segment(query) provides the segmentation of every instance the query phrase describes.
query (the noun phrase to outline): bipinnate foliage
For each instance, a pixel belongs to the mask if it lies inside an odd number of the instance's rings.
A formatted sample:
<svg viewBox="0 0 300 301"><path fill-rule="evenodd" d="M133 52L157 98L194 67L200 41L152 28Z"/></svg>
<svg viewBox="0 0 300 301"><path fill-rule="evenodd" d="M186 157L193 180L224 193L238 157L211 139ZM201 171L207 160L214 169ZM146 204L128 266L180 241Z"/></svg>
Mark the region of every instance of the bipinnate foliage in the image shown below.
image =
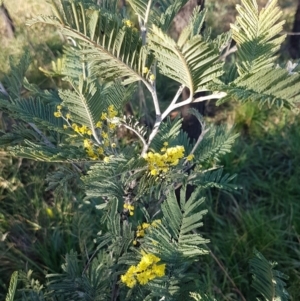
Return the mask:
<svg viewBox="0 0 300 301"><path fill-rule="evenodd" d="M274 105L287 107L291 108L296 103L300 101L299 86L299 73L294 73L275 65L276 54L285 38L285 35L277 36L283 29L284 21L278 22L282 14L277 5L277 1L271 1L266 7L259 11L257 2L250 0L248 1L243 1L243 6L237 5L238 16L235 24L231 25L232 31L232 37L237 46L237 62L236 66L238 77L226 85L220 84L219 89L227 93L227 96L218 101L222 103L233 98L234 99L242 102L251 101L257 103L262 106L266 104L269 106Z"/></svg>
<svg viewBox="0 0 300 301"><path fill-rule="evenodd" d="M184 186L180 191L180 201L178 201L174 191L169 192L166 199L161 208L163 215L162 223L158 223L145 238L145 246L154 253L162 254L162 258L175 266L177 261L185 262L186 264L191 263L200 255L206 254L205 244L209 242L207 239L202 238L202 236L194 231L203 225L201 221L207 210L201 210L201 206L203 203L205 198L199 198L199 193L203 187L200 187L193 192L190 198L186 201L186 187ZM166 239L166 233L168 233L168 239Z"/></svg>
<svg viewBox="0 0 300 301"><path fill-rule="evenodd" d="M279 271L273 269L277 263L269 263L266 259L262 254L255 250L255 257L250 260L250 270L252 273L253 282L252 283L253 288L262 295L265 299L257 299L260 300L270 301L278 299L284 301L290 299L288 294L285 288L286 285L283 279L288 279L288 277Z"/></svg>
<svg viewBox="0 0 300 301"><path fill-rule="evenodd" d="M243 102L253 101L259 104L292 107L300 100L300 88L299 73L275 65L277 51L285 38L279 35L283 22L278 22L280 15L276 0L272 0L261 12L254 0L244 0L237 8L239 15L230 32L213 39L207 31L203 36L200 32L206 12L195 9L187 26L176 41L168 33L171 21L187 0L127 0L137 16L138 25L126 18L126 12L120 13L117 1L52 0L53 16L39 16L29 24L43 23L55 26L67 38L63 56L59 62L59 72L44 71L49 75L61 76L69 88L61 88L56 91L44 91L27 81L25 76L30 60L27 51L17 67L13 65L4 82L7 92L0 96L0 107L16 119L13 129L1 135L0 142L14 155L42 161L61 162L68 165L52 172L47 179L51 188L63 187L70 181L77 181L86 194L85 204L92 204L100 211L99 230L93 251L80 254L72 252L66 255L62 273L47 275L48 282L44 286L32 287L18 291L21 300L181 300L189 295L192 300L215 300L207 295L196 267L202 256L208 253L207 240L199 233L204 213L205 190L212 188L231 190L236 188L233 182L234 175L224 174L219 164L221 156L228 153L237 135L223 126L210 126L196 110L191 110L201 125L201 134L197 140L191 140L183 130L180 116L172 120L169 113L185 105L209 99L219 99L219 103L233 99ZM286 300L286 293L279 277L263 258L251 261L255 276L254 287L268 300L276 296ZM143 124L139 116L123 116L124 105L133 98L138 88L145 90L152 99L155 121L153 126ZM178 91L163 112L156 88L157 73L178 83ZM230 46L231 38L237 43L236 62L227 72L224 67L224 49ZM12 300L17 277L15 273L7 300ZM179 100L185 86L191 92L187 100ZM194 185L194 192L188 196L187 185ZM206 92L206 96L194 98L195 92ZM276 286L268 285L276 280ZM276 294L270 295L273 287Z"/></svg>
<svg viewBox="0 0 300 301"><path fill-rule="evenodd" d="M7 293L5 301L13 301L14 299L15 294L17 286L18 276L18 272L16 271L12 274L11 278L8 292Z"/></svg>

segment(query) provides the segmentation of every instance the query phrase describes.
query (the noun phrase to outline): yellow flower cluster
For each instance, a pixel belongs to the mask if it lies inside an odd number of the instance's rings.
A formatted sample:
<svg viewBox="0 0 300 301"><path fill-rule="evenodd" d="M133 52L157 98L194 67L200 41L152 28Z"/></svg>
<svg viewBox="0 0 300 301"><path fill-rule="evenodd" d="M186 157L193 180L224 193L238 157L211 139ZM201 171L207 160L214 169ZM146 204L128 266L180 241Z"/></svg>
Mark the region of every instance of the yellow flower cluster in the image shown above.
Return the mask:
<svg viewBox="0 0 300 301"><path fill-rule="evenodd" d="M104 151L102 147L94 148L94 146L93 141L88 139L84 139L83 143L87 154L92 160L96 160L100 158L98 157L104 154Z"/></svg>
<svg viewBox="0 0 300 301"><path fill-rule="evenodd" d="M58 111L54 112L54 116L58 118L61 117L62 117L66 120L70 119L71 117L71 116L68 112L65 117L63 116L61 111L62 109L62 105L58 105L56 108L58 109L56 110Z"/></svg>
<svg viewBox="0 0 300 301"><path fill-rule="evenodd" d="M73 123L72 126L72 128L75 132L83 135L86 134L90 136L92 135L92 131L86 126L84 125L80 126L75 123Z"/></svg>
<svg viewBox="0 0 300 301"><path fill-rule="evenodd" d="M62 113L61 112L62 107L63 106L59 105L55 108L57 108L57 110L58 111L54 112L54 116L58 118L61 117L62 117Z"/></svg>
<svg viewBox="0 0 300 301"><path fill-rule="evenodd" d="M123 207L124 209L129 211L129 215L132 216L134 215L134 206L130 204L124 203Z"/></svg>
<svg viewBox="0 0 300 301"><path fill-rule="evenodd" d="M148 167L150 171L149 172L150 175L155 176L159 175L159 174L168 172L170 167L178 165L180 159L184 157L184 151L185 151L183 146L179 146L167 148L168 144L169 143L165 142L164 146L161 150L162 154L158 153L148 152L148 153L144 155L144 159L149 163Z"/></svg>
<svg viewBox="0 0 300 301"><path fill-rule="evenodd" d="M142 223L142 225L139 225L138 228L137 226L136 237L144 237L145 233L145 230L151 226L151 224L149 223Z"/></svg>
<svg viewBox="0 0 300 301"><path fill-rule="evenodd" d="M103 147L98 147L95 149L93 145L93 143L89 144L84 139L84 146L86 150L87 155L94 160L101 158L105 163L109 163L111 157L105 156L105 148L111 146L111 148L116 148L116 143L111 143L110 145L110 133L114 133L113 132L116 128L116 124L110 122L110 120L117 116L118 114L113 105L110 105L107 110L107 112L102 112L100 119L96 124L96 128L100 129L101 130L101 134L100 134L103 140ZM82 134L89 134L89 132L85 132ZM80 130L83 127L79 128L79 132L82 133Z"/></svg>
<svg viewBox="0 0 300 301"><path fill-rule="evenodd" d="M111 148L116 148L116 143L110 143L109 134L113 133L116 128L116 124L111 122L112 119L118 115L118 112L113 105L110 105L107 110L107 112L102 112L100 119L96 124L96 128L99 128L100 134L103 139L103 145L100 147L96 147L91 139L84 139L83 144L87 154L92 160L103 159L104 163L108 163L111 157L105 156L105 148L111 146ZM59 105L57 107L57 112L53 112L55 117L61 117L68 123L62 126L65 129L72 128L74 131L82 136L87 135L92 136L93 133L92 130L85 125L79 125L75 123L70 124L71 115L68 113L64 117L61 111L63 106Z"/></svg>
<svg viewBox="0 0 300 301"><path fill-rule="evenodd" d="M148 67L143 67L142 73L144 74L148 74L149 70Z"/></svg>
<svg viewBox="0 0 300 301"><path fill-rule="evenodd" d="M159 223L161 223L161 220L155 220L151 223L145 223L145 222L138 226L137 229L136 233L136 237L144 237L145 233L145 230L150 227L152 226L154 227Z"/></svg>
<svg viewBox="0 0 300 301"><path fill-rule="evenodd" d="M112 119L118 115L118 111L116 111L113 105L110 105L108 108L107 112L102 112L100 119L103 121L99 121L96 123L96 127L102 129L104 124L103 125L103 122L107 122L105 124L106 124L109 132L111 132L115 130L116 128L116 124L111 122ZM105 140L108 136L108 133L102 131L102 136Z"/></svg>
<svg viewBox="0 0 300 301"><path fill-rule="evenodd" d="M123 21L125 25L125 26L130 28L134 27L134 25L132 21L128 19L127 19L123 20Z"/></svg>
<svg viewBox="0 0 300 301"><path fill-rule="evenodd" d="M153 254L148 254L144 253L141 260L137 266L131 266L125 274L121 276L121 281L125 284L130 288L132 288L138 283L142 285L146 284L150 281L158 277L161 277L165 275L165 270L166 264L157 264L161 259Z"/></svg>
<svg viewBox="0 0 300 301"><path fill-rule="evenodd" d="M107 115L109 119L111 119L117 116L118 113L115 109L113 105L110 105L108 108L108 110Z"/></svg>
<svg viewBox="0 0 300 301"><path fill-rule="evenodd" d="M194 159L194 154L191 154L187 156L186 159L188 161L190 161Z"/></svg>
<svg viewBox="0 0 300 301"><path fill-rule="evenodd" d="M151 84L152 83L154 82L156 78L155 76L148 67L144 66L146 67L143 67L142 72L143 75L150 80Z"/></svg>
<svg viewBox="0 0 300 301"><path fill-rule="evenodd" d="M133 22L131 20L127 19L126 19L124 20L123 21L124 25L127 27L132 29L132 31L137 32L138 32L137 28L135 27Z"/></svg>
<svg viewBox="0 0 300 301"><path fill-rule="evenodd" d="M136 240L139 238L141 238L145 236L145 230L149 228L150 227L154 227L159 223L161 223L161 220L157 219L159 220L155 220L151 223L147 223L145 222L138 226L137 229L136 234L136 238L133 242L133 245L137 245L138 241Z"/></svg>
<svg viewBox="0 0 300 301"><path fill-rule="evenodd" d="M151 74L149 77L150 81L152 81L153 82L156 78L154 74Z"/></svg>

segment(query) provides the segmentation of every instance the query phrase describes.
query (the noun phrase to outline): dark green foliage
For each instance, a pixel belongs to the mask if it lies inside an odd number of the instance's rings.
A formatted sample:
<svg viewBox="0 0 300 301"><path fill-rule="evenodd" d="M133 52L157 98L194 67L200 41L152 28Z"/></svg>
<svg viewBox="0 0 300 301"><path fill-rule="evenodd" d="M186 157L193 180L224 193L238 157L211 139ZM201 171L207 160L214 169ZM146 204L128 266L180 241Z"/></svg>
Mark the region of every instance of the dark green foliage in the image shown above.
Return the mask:
<svg viewBox="0 0 300 301"><path fill-rule="evenodd" d="M227 86L223 85L219 86L219 88L228 93L228 96L223 98L219 103L220 104L230 99L234 99L243 103L249 101L257 103L261 106L266 105L270 107L274 105L281 107L292 107L294 103L299 102L300 98L299 82L300 78L299 74L289 74L288 70L280 69L270 69L266 68L258 71L254 74L249 74L237 79ZM263 77L265 81L261 81Z"/></svg>
<svg viewBox="0 0 300 301"><path fill-rule="evenodd" d="M198 34L191 37L185 33L185 39L179 39L177 43L166 34L158 28L154 27L151 34L149 36L150 41L149 48L154 51L155 56L158 60L158 68L162 74L180 83L189 88L191 95L199 91L205 91L209 82L223 74L222 67L223 63L219 63L219 52L209 43L204 42ZM197 20L193 20L193 22L197 22ZM192 33L192 26L190 30Z"/></svg>
<svg viewBox="0 0 300 301"><path fill-rule="evenodd" d="M18 276L18 272L16 271L12 274L9 287L8 292L6 296L6 297L5 301L13 301L14 299L15 294L17 286Z"/></svg>
<svg viewBox="0 0 300 301"><path fill-rule="evenodd" d="M252 286L263 296L266 301L271 301L277 298L284 301L289 300L289 296L285 289L286 285L283 280L288 278L282 273L278 271L273 269L277 263L269 263L259 252L255 252L255 257L250 260L250 270L253 274L253 281Z"/></svg>

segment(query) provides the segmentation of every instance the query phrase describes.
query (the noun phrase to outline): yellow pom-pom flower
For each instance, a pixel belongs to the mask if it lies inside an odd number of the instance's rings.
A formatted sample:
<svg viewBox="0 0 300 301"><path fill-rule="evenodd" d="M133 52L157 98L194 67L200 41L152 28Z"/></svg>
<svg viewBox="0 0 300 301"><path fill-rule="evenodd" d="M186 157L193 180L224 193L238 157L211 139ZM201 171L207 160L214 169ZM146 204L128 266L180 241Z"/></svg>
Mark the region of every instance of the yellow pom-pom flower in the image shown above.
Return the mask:
<svg viewBox="0 0 300 301"><path fill-rule="evenodd" d="M100 119L102 120L106 120L107 118L107 113L103 112L101 115Z"/></svg>
<svg viewBox="0 0 300 301"><path fill-rule="evenodd" d="M124 209L128 211L130 216L133 216L134 214L134 209L135 209L133 205L125 203L123 206Z"/></svg>
<svg viewBox="0 0 300 301"><path fill-rule="evenodd" d="M102 132L101 135L103 138L103 139L107 139L108 138L108 134L106 132Z"/></svg>
<svg viewBox="0 0 300 301"><path fill-rule="evenodd" d="M84 139L84 147L86 148L90 148L92 143L91 142L89 139Z"/></svg>
<svg viewBox="0 0 300 301"><path fill-rule="evenodd" d="M127 19L123 21L125 22L124 23L126 27L132 28L134 26L133 22Z"/></svg>
<svg viewBox="0 0 300 301"><path fill-rule="evenodd" d="M149 81L154 81L156 78L154 74L151 74L149 78L151 80Z"/></svg>
<svg viewBox="0 0 300 301"><path fill-rule="evenodd" d="M137 266L130 266L130 267L125 274L121 276L121 280L124 284L130 288L132 288L138 283L141 285L146 285L150 281L154 279L159 277L163 277L165 274L166 264L157 264L161 259L153 254L149 254L143 253L141 260Z"/></svg>
<svg viewBox="0 0 300 301"><path fill-rule="evenodd" d="M144 155L143 157L148 163L149 174L152 176L155 176L168 172L171 166L175 166L179 164L180 160L184 157L184 147L182 146L178 146L167 148L166 146L161 149L162 154L158 153L149 152Z"/></svg>
<svg viewBox="0 0 300 301"><path fill-rule="evenodd" d="M98 153L99 155L103 155L104 153L104 151L102 147L99 147L98 149Z"/></svg>
<svg viewBox="0 0 300 301"><path fill-rule="evenodd" d="M143 67L142 73L145 74L147 74L149 71L148 67Z"/></svg>
<svg viewBox="0 0 300 301"><path fill-rule="evenodd" d="M194 158L194 154L191 154L187 156L186 160L189 161L193 160Z"/></svg>
<svg viewBox="0 0 300 301"><path fill-rule="evenodd" d="M100 121L99 120L96 124L97 129L98 128L102 128L102 122Z"/></svg>

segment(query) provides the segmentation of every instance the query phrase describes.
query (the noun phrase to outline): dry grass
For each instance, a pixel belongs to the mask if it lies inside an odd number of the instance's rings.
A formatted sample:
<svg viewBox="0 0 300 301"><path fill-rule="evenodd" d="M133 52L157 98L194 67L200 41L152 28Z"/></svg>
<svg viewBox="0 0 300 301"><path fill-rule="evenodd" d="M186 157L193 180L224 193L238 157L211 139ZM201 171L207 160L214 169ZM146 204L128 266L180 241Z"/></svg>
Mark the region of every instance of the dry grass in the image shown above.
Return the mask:
<svg viewBox="0 0 300 301"><path fill-rule="evenodd" d="M60 37L56 29L42 24L36 25L29 27L26 24L27 21L41 14L47 15L51 14L51 6L44 0L4 0L4 4L8 11L15 27L14 37L10 38L7 33L6 22L5 24L3 14L0 14L0 34L1 38L0 51L0 79L9 69L9 58L14 57L20 57L26 48L29 49L33 58L33 65L30 71L39 69L37 68L50 62L55 56L55 48L59 48L60 41ZM41 76L41 74L35 74L36 77Z"/></svg>

